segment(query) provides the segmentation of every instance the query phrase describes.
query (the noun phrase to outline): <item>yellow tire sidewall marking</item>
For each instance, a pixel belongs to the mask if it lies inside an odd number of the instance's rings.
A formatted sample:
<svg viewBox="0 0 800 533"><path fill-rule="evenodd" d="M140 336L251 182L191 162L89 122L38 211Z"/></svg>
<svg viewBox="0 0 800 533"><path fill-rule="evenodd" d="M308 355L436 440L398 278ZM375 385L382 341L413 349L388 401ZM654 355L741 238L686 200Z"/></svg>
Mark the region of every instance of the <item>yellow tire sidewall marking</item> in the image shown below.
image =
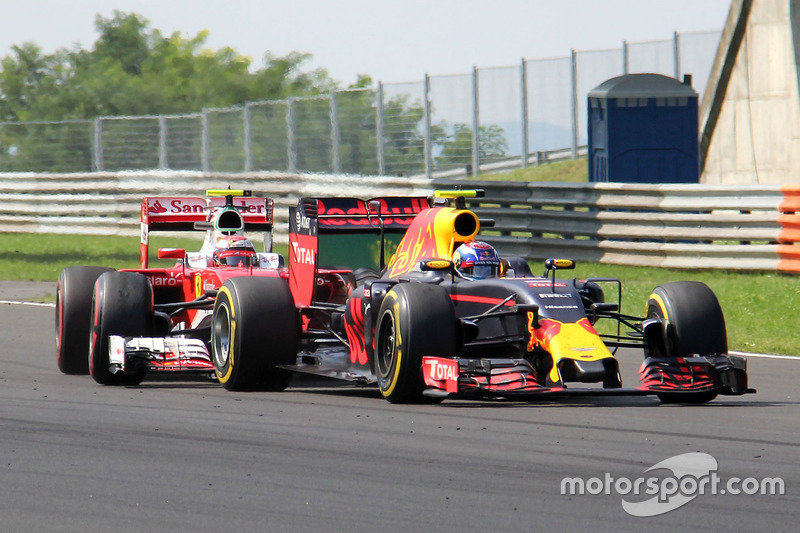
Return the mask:
<svg viewBox="0 0 800 533"><path fill-rule="evenodd" d="M228 308L230 324L229 341L227 365L227 370L223 376L218 369L214 368L218 378L221 383L226 383L230 378L234 368L235 336L236 330L235 309L233 305L233 297L228 287L223 285L219 290L218 298L223 294L225 294L228 302Z"/></svg>
<svg viewBox="0 0 800 533"><path fill-rule="evenodd" d="M402 364L402 339L400 331L399 304L396 292L392 290L387 293L386 298L392 298L393 302L392 307L394 322L394 332L395 340L394 344L395 354L395 362L389 385L385 389L381 388L381 392L384 397L389 397L393 392L398 382L401 364Z"/></svg>
<svg viewBox="0 0 800 533"><path fill-rule="evenodd" d="M660 309L664 319L668 320L669 322L669 318L666 306L661 296L653 292L649 297L649 299L655 301L658 305Z"/></svg>

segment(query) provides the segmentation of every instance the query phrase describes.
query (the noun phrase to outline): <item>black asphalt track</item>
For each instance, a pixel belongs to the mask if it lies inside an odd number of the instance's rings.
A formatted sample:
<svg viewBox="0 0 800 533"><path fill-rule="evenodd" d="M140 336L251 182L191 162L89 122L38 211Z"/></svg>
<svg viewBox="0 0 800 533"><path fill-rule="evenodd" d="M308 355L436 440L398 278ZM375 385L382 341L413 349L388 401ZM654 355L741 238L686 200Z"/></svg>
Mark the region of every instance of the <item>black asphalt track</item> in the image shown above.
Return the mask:
<svg viewBox="0 0 800 533"><path fill-rule="evenodd" d="M0 304L0 531L345 531L349 532L468 531L797 531L800 520L800 414L799 361L751 357L748 368L756 395L720 398L703 406L662 405L653 397L574 398L534 403L447 401L439 405L405 406L387 404L372 388L341 387L336 383L299 380L283 393L230 393L211 381L146 380L140 387L113 388L96 385L90 377L62 375L55 365L53 307ZM691 452L705 452L716 459L721 480L782 478L784 495L704 494L665 514L637 519L624 511L621 500L646 500L618 494L612 486L608 494L561 495L563 478L631 480L654 474L644 471L664 459ZM39 295L42 285L0 284L0 301ZM640 354L620 354L625 385L635 385Z"/></svg>

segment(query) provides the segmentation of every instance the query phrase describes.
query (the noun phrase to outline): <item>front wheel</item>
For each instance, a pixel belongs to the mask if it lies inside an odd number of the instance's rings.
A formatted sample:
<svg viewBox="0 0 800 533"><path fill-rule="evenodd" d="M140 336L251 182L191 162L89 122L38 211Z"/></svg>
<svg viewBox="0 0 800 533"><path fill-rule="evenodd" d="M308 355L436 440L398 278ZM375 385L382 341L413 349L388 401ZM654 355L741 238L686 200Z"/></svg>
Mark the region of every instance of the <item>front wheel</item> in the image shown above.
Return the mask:
<svg viewBox="0 0 800 533"><path fill-rule="evenodd" d="M712 290L704 283L692 281L670 282L655 288L648 301L647 308L647 318L659 318L667 324L664 341L665 346L661 349L666 357L672 358L726 354L728 349L725 321L721 307ZM703 403L714 399L718 393L714 391L663 393L658 395L663 403Z"/></svg>
<svg viewBox="0 0 800 533"><path fill-rule="evenodd" d="M381 394L391 403L410 403L423 401L424 382L421 374L422 356L456 357L458 347L458 324L453 304L446 290L438 286L418 283L401 283L393 287L384 298L378 314L375 342L375 370Z"/></svg>
<svg viewBox="0 0 800 533"><path fill-rule="evenodd" d="M297 311L287 282L279 278L240 277L227 280L219 290L214 306L212 328L211 349L216 374L223 387L229 390L243 390L254 389L277 391L286 389L293 374L279 365L291 365L296 363L298 330Z"/></svg>
<svg viewBox="0 0 800 533"><path fill-rule="evenodd" d="M727 338L725 322L721 307L712 290L702 282L682 281L667 283L655 288L649 298L647 308L647 318L655 318L664 319L669 325L670 332L667 339L667 357L682 357L694 355L710 355L727 353Z"/></svg>
<svg viewBox="0 0 800 533"><path fill-rule="evenodd" d="M148 337L152 331L153 317L153 292L148 278L140 273L115 271L102 274L95 283L92 307L92 324L89 341L89 366L91 375L96 382L103 385L138 385L144 379L147 369L143 366L125 369L125 373L113 373L110 367L109 348L109 336L114 335L125 337Z"/></svg>

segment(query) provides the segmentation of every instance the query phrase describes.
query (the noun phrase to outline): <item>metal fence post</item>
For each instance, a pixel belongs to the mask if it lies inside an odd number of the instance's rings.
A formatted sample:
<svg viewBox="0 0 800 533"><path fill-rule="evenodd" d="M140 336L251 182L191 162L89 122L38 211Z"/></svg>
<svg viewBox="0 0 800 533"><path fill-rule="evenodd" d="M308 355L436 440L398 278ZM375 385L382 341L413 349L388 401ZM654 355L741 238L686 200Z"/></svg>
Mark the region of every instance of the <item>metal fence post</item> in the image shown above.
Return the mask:
<svg viewBox="0 0 800 533"><path fill-rule="evenodd" d="M430 77L426 72L424 79L424 147L425 173L427 178L431 180L432 174L433 161L432 152L432 130L431 119L430 90Z"/></svg>
<svg viewBox="0 0 800 533"><path fill-rule="evenodd" d="M625 40L623 40L622 51L622 73L625 75L629 74L629 51L628 42Z"/></svg>
<svg viewBox="0 0 800 533"><path fill-rule="evenodd" d="M331 164L334 173L341 173L340 150L340 132L338 112L338 91L332 91L330 97L330 111L331 133Z"/></svg>
<svg viewBox="0 0 800 533"><path fill-rule="evenodd" d="M579 129L578 128L578 91L577 68L577 56L576 52L573 48L571 51L571 91L572 133L572 150L571 155L573 160L577 158Z"/></svg>
<svg viewBox="0 0 800 533"><path fill-rule="evenodd" d="M92 144L94 148L94 157L93 162L95 171L100 172L104 170L104 161L102 137L102 118L98 117L93 122L94 129L93 142Z"/></svg>
<svg viewBox="0 0 800 533"><path fill-rule="evenodd" d="M522 168L527 168L528 164L529 129L528 116L527 81L527 74L526 61L522 57L520 71L520 80L521 84L520 88L521 92L521 119L522 129L521 134L522 144L521 148L522 160Z"/></svg>
<svg viewBox="0 0 800 533"><path fill-rule="evenodd" d="M291 96L288 100L287 111L287 144L288 170L293 173L297 173L297 166L295 140L295 99Z"/></svg>
<svg viewBox="0 0 800 533"><path fill-rule="evenodd" d="M377 151L379 175L383 176L386 175L385 146L384 145L384 131L385 127L384 118L384 103L383 86L382 82L378 82L376 94L376 105L377 119L376 124L377 132Z"/></svg>
<svg viewBox="0 0 800 533"><path fill-rule="evenodd" d="M674 79L681 79L680 54L680 48L679 35L677 31L675 31L673 37L673 43L674 65Z"/></svg>
<svg viewBox="0 0 800 533"><path fill-rule="evenodd" d="M251 138L251 130L252 126L251 121L251 103L245 103L243 113L244 152L245 156L244 172L251 172L253 168L253 162Z"/></svg>
<svg viewBox="0 0 800 533"><path fill-rule="evenodd" d="M159 125L159 169L168 169L167 137L168 132L167 129L167 121L165 115L159 115L158 119Z"/></svg>
<svg viewBox="0 0 800 533"><path fill-rule="evenodd" d="M201 167L203 172L210 172L210 133L208 113L208 109L203 109L201 116L202 118L201 122L202 126L201 143Z"/></svg>
<svg viewBox="0 0 800 533"><path fill-rule="evenodd" d="M479 130L480 126L479 107L479 95L478 72L477 67L473 66L472 79L472 95L473 103L472 116L472 126L473 130L472 143L472 175L477 176L480 172L480 164L481 160L480 153L480 137Z"/></svg>

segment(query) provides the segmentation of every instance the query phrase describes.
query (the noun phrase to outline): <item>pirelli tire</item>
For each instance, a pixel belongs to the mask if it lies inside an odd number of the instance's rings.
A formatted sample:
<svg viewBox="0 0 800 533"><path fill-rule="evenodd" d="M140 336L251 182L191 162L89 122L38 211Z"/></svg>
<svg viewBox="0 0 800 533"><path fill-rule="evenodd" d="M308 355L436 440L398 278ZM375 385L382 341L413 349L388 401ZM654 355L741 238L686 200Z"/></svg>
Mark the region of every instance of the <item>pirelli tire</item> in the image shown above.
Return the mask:
<svg viewBox="0 0 800 533"><path fill-rule="evenodd" d="M224 388L234 391L249 390L281 391L287 387L292 377L292 372L278 366L296 364L298 332L298 321L296 308L287 282L281 278L241 277L227 280L218 291L213 313L211 343L212 357L217 377Z"/></svg>
<svg viewBox="0 0 800 533"><path fill-rule="evenodd" d="M388 291L382 302L376 319L375 348L375 371L381 395L391 403L415 403L436 401L423 396L422 356L454 357L457 353L459 343L458 322L452 301L446 290L437 285L418 283L400 283Z"/></svg>
<svg viewBox="0 0 800 533"><path fill-rule="evenodd" d="M110 370L109 347L109 336L114 335L125 337L146 337L151 335L153 326L153 291L149 280L145 275L134 272L114 272L103 273L95 283L92 304L92 323L89 342L89 366L91 375L96 382L103 385L138 385L145 377L147 370L145 366L126 368L124 373L115 373Z"/></svg>
<svg viewBox="0 0 800 533"><path fill-rule="evenodd" d="M63 269L58 278L55 311L55 330L57 366L61 372L66 374L83 375L89 374L89 336L92 318L92 303L94 284L103 273L114 270L110 268L93 266L73 266Z"/></svg>
<svg viewBox="0 0 800 533"><path fill-rule="evenodd" d="M647 318L659 318L667 321L666 350L667 357L683 357L697 355L705 355L726 354L728 350L726 326L722 309L713 291L705 283L693 281L678 281L664 284L655 288L649 298L647 306ZM658 395L661 401L667 403L703 403L713 400L717 395L718 391L704 391L695 393L663 393Z"/></svg>

